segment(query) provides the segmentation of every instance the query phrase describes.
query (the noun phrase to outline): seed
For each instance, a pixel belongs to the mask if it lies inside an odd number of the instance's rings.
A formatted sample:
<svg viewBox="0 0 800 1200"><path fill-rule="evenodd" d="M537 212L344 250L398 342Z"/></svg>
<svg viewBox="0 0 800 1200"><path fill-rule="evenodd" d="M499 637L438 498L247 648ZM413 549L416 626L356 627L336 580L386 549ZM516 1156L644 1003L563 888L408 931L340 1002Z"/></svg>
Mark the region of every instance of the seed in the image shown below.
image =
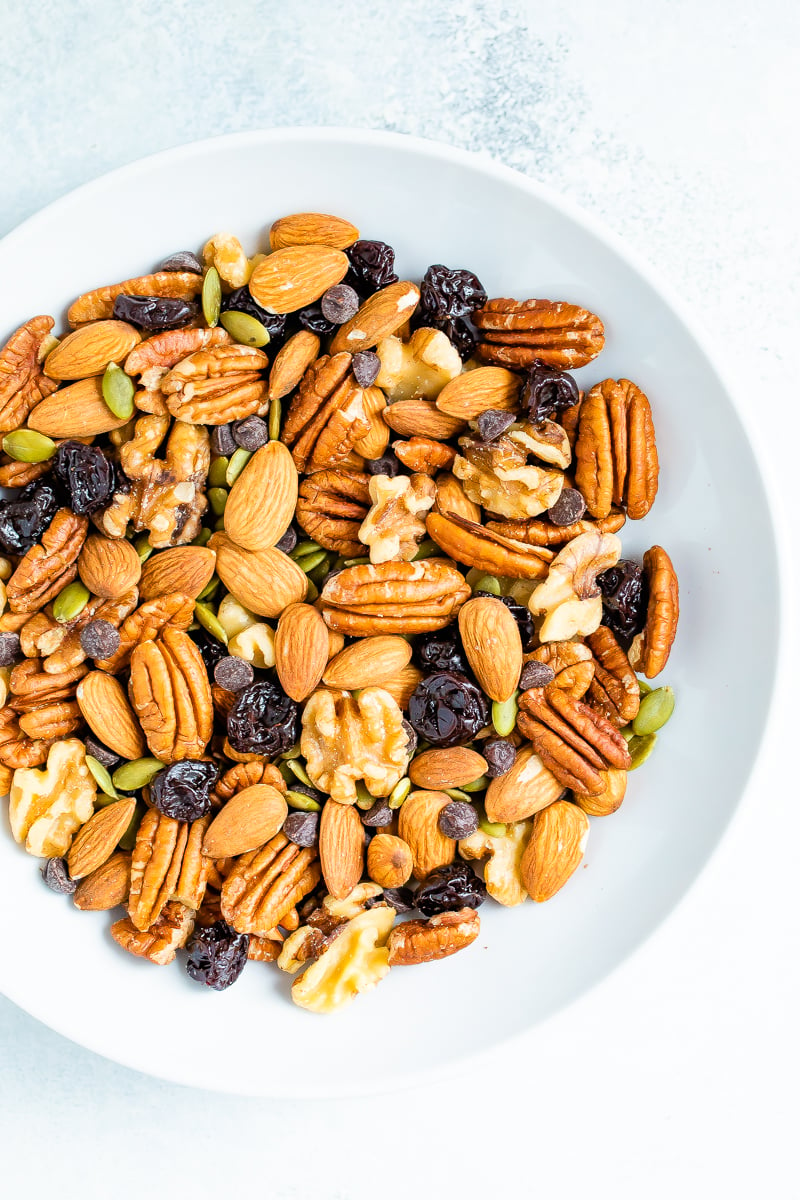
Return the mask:
<svg viewBox="0 0 800 1200"><path fill-rule="evenodd" d="M508 736L515 728L518 711L517 694L516 691L509 699L503 702L494 701L492 705L492 723L497 734L501 736Z"/></svg>
<svg viewBox="0 0 800 1200"><path fill-rule="evenodd" d="M270 339L270 334L263 324L254 317L247 313L234 310L229 310L221 315L220 320L223 327L237 343L258 347L266 346Z"/></svg>
<svg viewBox="0 0 800 1200"><path fill-rule="evenodd" d="M286 765L290 773L303 784L308 787L313 788L313 784L304 766L298 758L287 760Z"/></svg>
<svg viewBox="0 0 800 1200"><path fill-rule="evenodd" d="M298 759L301 755L301 751L299 743L280 754L280 758L285 761L292 759Z"/></svg>
<svg viewBox="0 0 800 1200"><path fill-rule="evenodd" d="M122 791L129 792L137 791L149 784L153 777L164 768L165 764L159 760L151 757L144 757L139 759L126 762L115 771L112 776L112 781L115 788Z"/></svg>
<svg viewBox="0 0 800 1200"><path fill-rule="evenodd" d="M53 440L33 430L20 429L6 435L3 439L2 444L4 452L14 460L29 463L40 463L48 460L56 453L56 445Z"/></svg>
<svg viewBox="0 0 800 1200"><path fill-rule="evenodd" d="M230 459L226 473L225 481L230 488L244 469L252 454L242 448L237 448Z"/></svg>
<svg viewBox="0 0 800 1200"><path fill-rule="evenodd" d="M641 702L638 714L632 723L634 734L638 736L646 736L654 734L668 722L672 715L675 705L675 698L673 689L667 685L654 690L645 695Z"/></svg>
<svg viewBox="0 0 800 1200"><path fill-rule="evenodd" d="M306 540L296 544L293 550L290 552L289 557L296 559L320 550L321 546L316 541L310 540Z"/></svg>
<svg viewBox="0 0 800 1200"><path fill-rule="evenodd" d="M431 539L426 539L420 545L412 561L419 561L441 554L439 546Z"/></svg>
<svg viewBox="0 0 800 1200"><path fill-rule="evenodd" d="M321 564L326 561L328 556L327 552L322 549L312 554L295 558L296 564L303 572L307 574Z"/></svg>
<svg viewBox="0 0 800 1200"><path fill-rule="evenodd" d="M361 780L356 781L356 804L359 809L366 812L370 810L375 803L375 798L370 794Z"/></svg>
<svg viewBox="0 0 800 1200"><path fill-rule="evenodd" d="M276 441L280 439L280 430L282 415L282 407L280 399L274 398L270 404L268 419L268 427L270 440Z"/></svg>
<svg viewBox="0 0 800 1200"><path fill-rule="evenodd" d="M228 498L228 490L222 487L210 487L207 493L209 504L214 514L220 517L224 513Z"/></svg>
<svg viewBox="0 0 800 1200"><path fill-rule="evenodd" d="M203 527L191 544L195 546L205 546L212 535L212 530L206 527Z"/></svg>
<svg viewBox="0 0 800 1200"><path fill-rule="evenodd" d="M113 804L119 799L124 798L119 796L112 796L107 794L97 793L95 800L95 809L101 809Z"/></svg>
<svg viewBox="0 0 800 1200"><path fill-rule="evenodd" d="M473 593L479 591L487 592L498 597L502 596L502 591L500 583L498 579L491 575L484 575L477 580L473 587Z"/></svg>
<svg viewBox="0 0 800 1200"><path fill-rule="evenodd" d="M643 696L648 694L653 690L647 682L641 679L637 679L638 684L640 696Z"/></svg>
<svg viewBox="0 0 800 1200"><path fill-rule="evenodd" d="M466 793L471 794L484 790L488 786L489 780L489 776L484 774L480 776L475 780L469 783L462 785L461 790Z"/></svg>
<svg viewBox="0 0 800 1200"><path fill-rule="evenodd" d="M199 623L212 637L226 645L228 641L227 633L219 621L216 615L211 607L201 602L196 602L194 608L194 613L196 618Z"/></svg>
<svg viewBox="0 0 800 1200"><path fill-rule="evenodd" d="M58 623L66 623L78 616L88 602L90 595L89 591L84 584L78 581L74 581L65 587L54 600L53 607L53 616Z"/></svg>
<svg viewBox="0 0 800 1200"><path fill-rule="evenodd" d="M197 598L199 601L203 601L214 595L220 586L221 582L218 576L214 575L209 582L203 589Z"/></svg>
<svg viewBox="0 0 800 1200"><path fill-rule="evenodd" d="M105 404L114 416L124 420L129 420L134 411L134 394L135 390L133 380L114 362L110 362L107 367L102 380L102 394Z"/></svg>
<svg viewBox="0 0 800 1200"><path fill-rule="evenodd" d="M120 798L119 794L114 787L111 776L106 767L90 754L86 754L85 759L87 767L103 793L108 796L116 799Z"/></svg>
<svg viewBox="0 0 800 1200"><path fill-rule="evenodd" d="M645 762L652 752L657 741L657 734L653 733L645 736L633 736L627 745L631 756L631 765L629 770L635 770Z"/></svg>
<svg viewBox="0 0 800 1200"><path fill-rule="evenodd" d="M620 731L622 735L628 743L635 737L632 725L629 724L621 729Z"/></svg>
<svg viewBox="0 0 800 1200"><path fill-rule="evenodd" d="M500 823L493 823L484 817L479 819L479 827L483 833L491 837L503 837L507 836L507 825Z"/></svg>
<svg viewBox="0 0 800 1200"><path fill-rule="evenodd" d="M411 778L405 777L398 782L392 790L388 798L388 802L390 809L396 809L400 807L408 796L411 789Z"/></svg>
<svg viewBox="0 0 800 1200"><path fill-rule="evenodd" d="M217 457L212 463L207 476L207 480L209 488L219 488L225 486L227 473L229 466L229 458L225 457Z"/></svg>
<svg viewBox="0 0 800 1200"><path fill-rule="evenodd" d="M141 564L144 564L153 552L153 548L149 542L149 534L145 533L137 537L133 543Z"/></svg>
<svg viewBox="0 0 800 1200"><path fill-rule="evenodd" d="M290 807L301 811L312 812L317 812L321 810L321 804L312 797L291 788L286 790L285 797L287 803Z"/></svg>
<svg viewBox="0 0 800 1200"><path fill-rule="evenodd" d="M319 589L313 580L309 579L307 588L306 601L309 604L313 604L315 600L319 597Z"/></svg>
<svg viewBox="0 0 800 1200"><path fill-rule="evenodd" d="M224 531L225 526L224 523L224 515L217 518L214 523L214 531L219 532Z"/></svg>
<svg viewBox="0 0 800 1200"><path fill-rule="evenodd" d="M469 802L469 796L464 790L457 788L452 788L448 789L443 789L446 795L448 795L453 801L462 802Z"/></svg>
<svg viewBox="0 0 800 1200"><path fill-rule="evenodd" d="M207 272L203 281L202 294L202 308L204 317L209 327L214 327L219 323L221 300L221 283L219 274L215 267L211 267Z"/></svg>
<svg viewBox="0 0 800 1200"><path fill-rule="evenodd" d="M133 816L127 829L123 834L118 843L121 850L133 850L140 822L146 811L146 805L141 801L137 801Z"/></svg>

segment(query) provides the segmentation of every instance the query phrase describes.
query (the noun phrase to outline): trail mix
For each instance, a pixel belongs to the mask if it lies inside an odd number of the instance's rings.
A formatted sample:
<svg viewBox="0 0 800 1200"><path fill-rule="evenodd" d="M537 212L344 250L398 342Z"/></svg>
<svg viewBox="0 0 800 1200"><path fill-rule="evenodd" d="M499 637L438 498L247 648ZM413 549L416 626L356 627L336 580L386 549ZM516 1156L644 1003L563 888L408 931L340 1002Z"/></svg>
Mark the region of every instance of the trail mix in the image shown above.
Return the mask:
<svg viewBox="0 0 800 1200"><path fill-rule="evenodd" d="M312 1012L333 1011L398 967L444 958L475 942L486 896L503 905L547 901L564 885L582 861L591 820L620 808L630 772L648 757L675 704L670 687L649 687L667 663L678 620L678 584L669 555L657 544L638 562L622 558L621 529L648 514L657 494L659 467L650 403L632 380L601 379L583 394L569 371L591 364L605 344L602 320L574 303L490 298L473 272L433 264L419 284L397 277L392 248L333 216L303 213L273 223L267 252L248 257L236 237L220 233L198 255L179 251L148 274L81 294L67 311L71 331L56 338L51 316L33 316L0 349L0 485L11 490L0 503L0 779L16 841L44 861L43 881L83 910L124 910L110 929L121 948L161 965L183 950L189 976L216 990L232 985L250 959L270 963L293 976L291 999Z"/></svg>

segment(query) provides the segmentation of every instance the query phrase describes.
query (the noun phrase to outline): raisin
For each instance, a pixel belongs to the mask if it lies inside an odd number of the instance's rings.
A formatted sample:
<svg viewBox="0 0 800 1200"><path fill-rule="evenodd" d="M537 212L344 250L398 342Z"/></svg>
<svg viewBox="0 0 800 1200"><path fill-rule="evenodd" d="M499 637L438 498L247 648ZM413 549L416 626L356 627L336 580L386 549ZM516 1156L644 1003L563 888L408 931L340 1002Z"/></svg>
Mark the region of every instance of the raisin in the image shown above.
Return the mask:
<svg viewBox="0 0 800 1200"><path fill-rule="evenodd" d="M392 907L399 913L404 913L412 911L414 907L414 892L406 886L384 889L383 894L367 901L366 907L370 908L384 902Z"/></svg>
<svg viewBox="0 0 800 1200"><path fill-rule="evenodd" d="M602 595L603 612L602 623L618 636L624 647L628 649L635 636L643 630L646 622L649 592L642 568L633 560L620 560L615 566L597 576L597 583Z"/></svg>
<svg viewBox="0 0 800 1200"><path fill-rule="evenodd" d="M557 501L546 511L551 522L559 527L569 525L581 519L586 511L586 503L581 493L576 488L564 487Z"/></svg>
<svg viewBox="0 0 800 1200"><path fill-rule="evenodd" d="M228 654L226 647L204 629L200 628L191 632L190 636L199 649L209 676L212 677L217 663Z"/></svg>
<svg viewBox="0 0 800 1200"><path fill-rule="evenodd" d="M212 925L195 931L187 946L188 954L186 969L191 978L215 990L224 990L237 980L247 962L250 939L249 934L236 931L225 921L221 919Z"/></svg>
<svg viewBox="0 0 800 1200"><path fill-rule="evenodd" d="M398 281L398 276L394 270L395 253L392 247L382 241L374 240L358 240L346 252L351 265L345 282L351 285L361 294L369 295Z"/></svg>
<svg viewBox="0 0 800 1200"><path fill-rule="evenodd" d="M87 733L84 737L85 752L94 758L109 771L113 770L121 763L122 758L103 743L91 733Z"/></svg>
<svg viewBox="0 0 800 1200"><path fill-rule="evenodd" d="M382 456L376 459L369 460L365 460L364 469L369 475L385 475L391 477L397 476L402 470L401 465L395 454L391 450L387 450Z"/></svg>
<svg viewBox="0 0 800 1200"><path fill-rule="evenodd" d="M182 328L192 323L199 315L198 305L191 301L162 297L129 295L121 294L114 299L113 314L115 319L126 321L138 328L153 332Z"/></svg>
<svg viewBox="0 0 800 1200"><path fill-rule="evenodd" d="M256 415L253 415L233 422L230 428L236 445L248 451L253 452L259 449L269 441L269 431L266 422Z"/></svg>
<svg viewBox="0 0 800 1200"><path fill-rule="evenodd" d="M507 607L514 617L518 625L524 651L528 650L531 646L534 637L535 629L532 616L528 608L509 596L502 596L498 598ZM474 597L489 597L493 594L479 589L474 592Z"/></svg>
<svg viewBox="0 0 800 1200"><path fill-rule="evenodd" d="M203 274L203 265L193 252L184 250L174 253L163 260L155 269L159 272L188 272L198 274Z"/></svg>
<svg viewBox="0 0 800 1200"><path fill-rule="evenodd" d="M579 399L579 389L571 375L549 366L537 359L530 370L522 391L521 402L523 407L528 409L530 420L535 423L548 419L556 418L557 414L573 406Z"/></svg>
<svg viewBox="0 0 800 1200"><path fill-rule="evenodd" d="M310 848L315 845L318 833L318 813L312 812L298 812L289 812L283 826L282 832L290 842L303 848Z"/></svg>
<svg viewBox="0 0 800 1200"><path fill-rule="evenodd" d="M485 695L465 675L454 672L441 671L423 679L412 694L408 707L409 719L417 734L435 746L447 748L465 744L473 739L479 731L488 724L489 710Z"/></svg>
<svg viewBox="0 0 800 1200"><path fill-rule="evenodd" d="M547 664L534 659L524 664L520 677L519 684L520 690L527 690L531 688L547 687L555 679L555 671Z"/></svg>
<svg viewBox="0 0 800 1200"><path fill-rule="evenodd" d="M513 743L505 738L495 737L484 740L480 745L482 754L487 763L487 773L490 778L496 778L506 773L514 764L517 752Z"/></svg>
<svg viewBox="0 0 800 1200"><path fill-rule="evenodd" d="M254 681L254 670L251 664L242 658L230 654L220 659L215 666L213 674L214 680L219 686L230 692L237 692L249 686Z"/></svg>
<svg viewBox="0 0 800 1200"><path fill-rule="evenodd" d="M273 314L268 312L258 304L252 296L247 286L243 286L222 299L221 312L232 311L243 312L259 321L269 333L270 337L269 348L273 350L278 349L284 340L287 332L288 314Z"/></svg>
<svg viewBox="0 0 800 1200"><path fill-rule="evenodd" d="M150 784L150 799L153 806L166 816L182 821L193 821L207 814L212 806L210 794L219 776L219 769L214 763L206 761L182 760L169 766L155 775Z"/></svg>
<svg viewBox="0 0 800 1200"><path fill-rule="evenodd" d="M290 525L279 541L276 544L275 548L286 554L290 554L297 544L299 539L298 532L294 526Z"/></svg>
<svg viewBox="0 0 800 1200"><path fill-rule="evenodd" d="M365 388L372 386L380 372L381 362L376 352L369 350L364 350L356 353L353 357L352 366L353 374L360 387Z"/></svg>
<svg viewBox="0 0 800 1200"><path fill-rule="evenodd" d="M388 825L392 819L392 811L389 807L388 802L384 799L379 799L374 803L370 809L361 814L363 824L370 828L377 828Z"/></svg>
<svg viewBox="0 0 800 1200"><path fill-rule="evenodd" d="M441 809L438 818L438 830L446 837L453 840L457 840L469 836L477 830L479 822L477 812L471 804L463 801L454 801Z"/></svg>
<svg viewBox="0 0 800 1200"><path fill-rule="evenodd" d="M65 858L55 857L47 860L41 869L42 878L46 884L52 891L62 894L73 894L77 887L77 881L70 878Z"/></svg>
<svg viewBox="0 0 800 1200"><path fill-rule="evenodd" d="M18 633L14 632L4 632L0 634L0 667L10 666L21 660L22 656L20 637Z"/></svg>
<svg viewBox="0 0 800 1200"><path fill-rule="evenodd" d="M266 680L254 683L239 693L228 715L227 726L228 738L232 747L239 753L259 753L271 759L290 748L297 742L299 729L297 704L289 698L277 682Z"/></svg>
<svg viewBox="0 0 800 1200"><path fill-rule="evenodd" d="M502 411L489 409L480 414L476 421L478 435L483 442L492 442L504 434L516 420L515 414Z"/></svg>
<svg viewBox="0 0 800 1200"><path fill-rule="evenodd" d="M296 317L303 328L321 337L326 337L331 335L337 327L336 323L328 319L324 314L319 303L315 303L297 312Z"/></svg>
<svg viewBox="0 0 800 1200"><path fill-rule="evenodd" d="M213 427L211 434L211 448L212 454L216 457L221 457L230 458L236 449L237 445L232 432L231 424L225 424Z"/></svg>
<svg viewBox="0 0 800 1200"><path fill-rule="evenodd" d="M321 312L326 319L336 325L344 324L355 315L359 307L359 297L357 292L351 287L345 284L338 284L328 289L321 298L320 305Z"/></svg>
<svg viewBox="0 0 800 1200"><path fill-rule="evenodd" d="M53 461L53 471L69 493L69 503L74 513L81 515L90 515L109 505L115 490L116 476L112 462L100 448L75 441L67 441L60 444Z"/></svg>
<svg viewBox="0 0 800 1200"><path fill-rule="evenodd" d="M15 498L0 500L0 549L6 554L22 554L36 544L49 526L59 507L59 499L55 488L51 482L36 480L24 487Z"/></svg>
<svg viewBox="0 0 800 1200"><path fill-rule="evenodd" d="M468 666L461 642L457 624L453 623L441 630L421 634L417 639L414 649L415 660L422 671L452 671L466 674Z"/></svg>
<svg viewBox="0 0 800 1200"><path fill-rule="evenodd" d="M96 619L87 624L80 632L80 644L87 657L94 659L103 659L110 658L120 648L120 635L116 627L109 621L102 619Z"/></svg>
<svg viewBox="0 0 800 1200"><path fill-rule="evenodd" d="M427 269L420 286L420 301L412 321L414 327L432 327L442 330L458 350L463 360L469 358L475 347L478 338L468 319L474 310L486 303L487 295L480 281L474 273L464 269L451 269L441 264L433 264Z"/></svg>
<svg viewBox="0 0 800 1200"><path fill-rule="evenodd" d="M424 916L429 917L445 911L456 911L464 907L478 908L486 898L486 886L467 862L458 862L437 868L423 882L415 895L415 906Z"/></svg>

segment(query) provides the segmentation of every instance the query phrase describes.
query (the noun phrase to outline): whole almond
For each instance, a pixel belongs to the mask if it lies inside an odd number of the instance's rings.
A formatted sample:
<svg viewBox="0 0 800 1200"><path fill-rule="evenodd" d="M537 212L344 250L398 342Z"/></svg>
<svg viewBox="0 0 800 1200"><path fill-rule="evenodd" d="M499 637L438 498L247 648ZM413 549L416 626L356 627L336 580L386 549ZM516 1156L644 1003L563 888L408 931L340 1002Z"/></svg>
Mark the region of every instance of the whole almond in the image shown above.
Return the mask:
<svg viewBox="0 0 800 1200"><path fill-rule="evenodd" d="M521 381L519 376L502 367L486 366L465 372L447 382L435 401L437 407L440 411L467 421L475 418L488 409L512 412L517 410Z"/></svg>
<svg viewBox="0 0 800 1200"><path fill-rule="evenodd" d="M328 642L328 652L327 650L328 662L332 659L343 649L345 641L344 635L337 630L327 628Z"/></svg>
<svg viewBox="0 0 800 1200"><path fill-rule="evenodd" d="M124 688L117 678L97 669L89 673L79 683L76 692L76 698L80 711L93 733L115 753L128 760L136 760L145 754L145 738L128 700Z"/></svg>
<svg viewBox="0 0 800 1200"><path fill-rule="evenodd" d="M360 881L364 865L364 831L359 811L355 805L343 805L329 798L323 807L319 827L319 858L324 881L330 894L337 899L344 899Z"/></svg>
<svg viewBox="0 0 800 1200"><path fill-rule="evenodd" d="M261 616L277 618L289 604L304 600L308 589L308 579L296 563L281 551L273 547L259 551L248 551L239 546L225 533L213 534L208 544L217 554L216 570L224 585L242 605Z"/></svg>
<svg viewBox="0 0 800 1200"><path fill-rule="evenodd" d="M109 858L129 825L136 807L136 800L132 797L117 801L98 810L78 832L72 843L67 856L67 864L71 878L80 879L92 873Z"/></svg>
<svg viewBox="0 0 800 1200"><path fill-rule="evenodd" d="M78 381L54 392L39 403L28 416L27 427L53 438L77 438L94 436L121 428L127 419L115 417L105 403L102 394L100 377L93 377Z"/></svg>
<svg viewBox="0 0 800 1200"><path fill-rule="evenodd" d="M561 889L577 868L582 859L589 831L589 820L585 813L576 805L564 800L559 800L535 814L530 839L522 857L520 868L522 880L529 895L536 902L545 902Z"/></svg>
<svg viewBox="0 0 800 1200"><path fill-rule="evenodd" d="M347 220L327 214L306 212L288 215L275 221L270 230L270 248L274 250L295 245L313 245L328 246L341 250L345 250L360 238L359 230Z"/></svg>
<svg viewBox="0 0 800 1200"><path fill-rule="evenodd" d="M285 692L295 701L304 701L318 685L326 668L328 652L328 632L320 613L313 606L303 603L295 603L284 610L279 619L274 643L275 663L279 680Z"/></svg>
<svg viewBox="0 0 800 1200"><path fill-rule="evenodd" d="M509 699L517 689L523 662L522 644L518 625L509 608L495 597L478 597L467 602L461 609L458 616L459 630L465 654L475 675L484 691L492 700L502 702Z"/></svg>
<svg viewBox="0 0 800 1200"><path fill-rule="evenodd" d="M599 772L604 782L604 790L596 795L573 792L574 801L588 816L603 816L612 814L621 806L626 792L628 773L625 769L610 768Z"/></svg>
<svg viewBox="0 0 800 1200"><path fill-rule="evenodd" d="M489 822L514 823L525 819L551 804L563 794L563 787L535 754L531 746L527 745L519 750L512 766L507 772L491 781L485 795L485 810Z"/></svg>
<svg viewBox="0 0 800 1200"><path fill-rule="evenodd" d="M433 790L441 790L451 788L459 788L474 781L486 772L488 764L482 755L466 747L455 747L451 748L435 748L425 751L413 760L409 768L409 777L416 787Z"/></svg>
<svg viewBox="0 0 800 1200"><path fill-rule="evenodd" d="M44 373L51 378L59 380L78 380L103 374L110 362L121 363L141 340L139 332L130 324L116 320L104 320L90 323L70 333L48 354L43 367Z"/></svg>
<svg viewBox="0 0 800 1200"><path fill-rule="evenodd" d="M381 681L379 686L393 697L402 711L407 708L410 698L423 678L422 672L416 667L410 664L392 676Z"/></svg>
<svg viewBox="0 0 800 1200"><path fill-rule="evenodd" d="M332 355L347 350L352 354L374 347L378 341L393 334L410 319L419 301L420 293L416 285L408 281L400 281L386 287L375 293L361 305L356 315L338 329L331 344L330 351Z"/></svg>
<svg viewBox="0 0 800 1200"><path fill-rule="evenodd" d="M394 835L379 833L370 841L367 852L367 872L370 878L381 887L392 888L403 886L411 876L413 868L413 856L410 848L404 840Z"/></svg>
<svg viewBox="0 0 800 1200"><path fill-rule="evenodd" d="M440 411L433 402L421 399L400 400L387 406L382 415L384 420L393 431L405 437L422 436L437 440L447 440L461 433L465 427L465 422Z"/></svg>
<svg viewBox="0 0 800 1200"><path fill-rule="evenodd" d="M276 788L267 784L258 784L245 788L234 795L216 815L206 831L202 846L202 854L214 859L232 857L260 848L280 831L288 813L287 801Z"/></svg>
<svg viewBox="0 0 800 1200"><path fill-rule="evenodd" d="M124 904L127 899L130 887L131 854L119 850L105 862L80 881L73 896L74 905L82 910L105 911Z"/></svg>
<svg viewBox="0 0 800 1200"><path fill-rule="evenodd" d="M398 835L410 846L414 864L413 871L414 878L422 880L436 868L454 862L456 843L439 832L438 819L440 811L452 801L444 792L421 790L411 793L399 809Z"/></svg>
<svg viewBox="0 0 800 1200"><path fill-rule="evenodd" d="M386 396L379 387L369 387L361 390L361 394L363 410L370 427L369 432L362 438L355 442L353 448L356 453L367 459L373 459L381 457L387 448L390 437L390 430L383 417L383 413L386 407Z"/></svg>
<svg viewBox="0 0 800 1200"><path fill-rule="evenodd" d="M281 399L290 393L300 382L307 368L315 361L319 354L320 340L318 336L306 330L300 330L289 339L276 355L271 368L268 385L268 395L270 400Z"/></svg>
<svg viewBox="0 0 800 1200"><path fill-rule="evenodd" d="M410 644L405 638L389 635L376 635L360 639L341 651L328 663L322 678L326 686L347 690L354 690L373 685L383 686L383 681L395 676L407 666L411 659L412 649Z"/></svg>
<svg viewBox="0 0 800 1200"><path fill-rule="evenodd" d="M436 476L436 506L440 512L454 515L475 523L481 523L481 508L467 497L459 480L449 472L445 472Z"/></svg>
<svg viewBox="0 0 800 1200"><path fill-rule="evenodd" d="M214 573L216 561L216 553L207 547L189 545L170 548L151 555L142 569L139 591L141 601L147 601L178 592L196 599L210 581Z"/></svg>
<svg viewBox="0 0 800 1200"><path fill-rule="evenodd" d="M289 449L281 441L270 441L257 450L231 488L224 513L224 529L237 545L252 551L265 550L275 545L286 531L293 517L298 496L298 473Z"/></svg>
<svg viewBox="0 0 800 1200"><path fill-rule="evenodd" d="M78 572L81 580L93 595L108 599L122 596L138 584L142 573L141 562L132 543L123 538L108 538L98 534L91 534L85 541L78 559Z"/></svg>
<svg viewBox="0 0 800 1200"><path fill-rule="evenodd" d="M341 281L349 268L349 260L342 251L328 246L303 244L277 249L258 264L249 281L249 291L258 305L272 313L288 313L296 311L318 300L328 289Z"/></svg>

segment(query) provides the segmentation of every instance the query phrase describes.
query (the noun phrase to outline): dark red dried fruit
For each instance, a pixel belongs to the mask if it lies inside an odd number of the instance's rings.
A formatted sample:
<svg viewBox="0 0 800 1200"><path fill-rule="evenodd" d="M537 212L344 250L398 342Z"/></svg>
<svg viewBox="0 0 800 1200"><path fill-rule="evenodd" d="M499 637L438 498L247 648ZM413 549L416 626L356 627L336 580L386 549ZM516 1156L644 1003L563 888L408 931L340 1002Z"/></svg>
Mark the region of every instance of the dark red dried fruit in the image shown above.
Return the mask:
<svg viewBox="0 0 800 1200"><path fill-rule="evenodd" d="M415 906L424 916L429 917L445 911L456 911L464 907L477 908L486 900L486 886L467 862L458 862L437 868L422 883L415 896Z"/></svg>
<svg viewBox="0 0 800 1200"><path fill-rule="evenodd" d="M77 887L77 881L70 878L66 858L55 857L47 860L41 869L42 878L46 884L52 891L62 894L73 894Z"/></svg>
<svg viewBox="0 0 800 1200"><path fill-rule="evenodd" d="M412 694L408 707L409 721L419 736L434 746L447 748L468 743L489 721L489 708L485 696L465 675L454 672L438 672L422 680Z"/></svg>
<svg viewBox="0 0 800 1200"><path fill-rule="evenodd" d="M292 747L298 739L298 706L286 694L277 682L270 680L262 680L251 685L239 693L228 716L227 725L228 738L232 747L239 753L257 753L271 759Z"/></svg>
<svg viewBox="0 0 800 1200"><path fill-rule="evenodd" d="M406 886L395 888L385 888L382 894L367 902L366 908L372 908L383 902L394 908L399 913L413 912L414 904L414 892Z"/></svg>
<svg viewBox="0 0 800 1200"><path fill-rule="evenodd" d="M67 441L60 445L53 460L53 471L68 492L70 506L77 515L88 515L98 511L110 503L116 484L116 475L113 464L100 448L75 441Z"/></svg>
<svg viewBox="0 0 800 1200"><path fill-rule="evenodd" d="M312 848L317 841L319 817L317 812L290 812L284 823L282 831L289 841L303 848Z"/></svg>
<svg viewBox="0 0 800 1200"><path fill-rule="evenodd" d="M452 269L440 264L433 264L427 270L420 284L420 301L412 321L414 327L432 327L442 330L459 351L462 359L468 358L475 348L477 337L469 319L474 310L486 303L487 295L480 281L473 272L463 269Z"/></svg>
<svg viewBox="0 0 800 1200"><path fill-rule="evenodd" d="M116 627L109 621L102 619L95 619L88 624L80 631L80 644L88 658L103 659L109 658L116 653L120 645L120 635Z"/></svg>
<svg viewBox="0 0 800 1200"><path fill-rule="evenodd" d="M586 503L581 493L576 488L564 487L557 501L546 511L551 522L558 526L569 525L581 519L586 511Z"/></svg>
<svg viewBox="0 0 800 1200"><path fill-rule="evenodd" d="M321 312L326 319L336 325L342 325L357 313L359 306L359 297L357 291L346 284L338 284L328 289L321 298L320 304Z"/></svg>
<svg viewBox="0 0 800 1200"><path fill-rule="evenodd" d="M496 778L506 773L514 764L517 752L514 744L505 738L493 737L480 742L480 751L487 763L487 773L490 778Z"/></svg>
<svg viewBox="0 0 800 1200"><path fill-rule="evenodd" d="M394 270L395 253L392 247L382 241L374 240L358 240L346 252L352 266L345 281L363 295L369 295L397 281L399 277Z"/></svg>
<svg viewBox="0 0 800 1200"><path fill-rule="evenodd" d="M204 629L200 628L191 632L190 636L199 649L209 676L213 676L215 665L223 658L227 656L227 648Z"/></svg>
<svg viewBox="0 0 800 1200"><path fill-rule="evenodd" d="M438 818L438 830L446 837L453 840L457 840L469 836L477 830L479 822L477 812L471 804L463 801L453 801L441 809Z"/></svg>
<svg viewBox="0 0 800 1200"><path fill-rule="evenodd" d="M183 760L169 766L155 776L150 783L150 799L153 806L166 816L182 821L193 821L209 813L211 806L211 792L219 776L219 770L215 763L205 761Z"/></svg>
<svg viewBox="0 0 800 1200"><path fill-rule="evenodd" d="M184 250L174 253L163 260L156 268L156 272L188 272L198 274L203 274L203 265L193 252Z"/></svg>
<svg viewBox="0 0 800 1200"><path fill-rule="evenodd" d="M251 664L242 658L231 655L227 655L219 660L214 669L214 681L221 687L230 692L238 692L252 684L254 677L254 670Z"/></svg>
<svg viewBox="0 0 800 1200"><path fill-rule="evenodd" d="M522 391L521 400L522 406L528 410L530 419L534 423L547 419L557 418L558 413L576 404L579 399L579 389L572 376L547 365L540 360L536 360L530 370Z"/></svg>
<svg viewBox="0 0 800 1200"><path fill-rule="evenodd" d="M504 434L516 420L515 414L497 410L489 410L485 411L478 416L476 424L479 437L483 442L492 442Z"/></svg>
<svg viewBox="0 0 800 1200"><path fill-rule="evenodd" d="M165 331L184 327L192 323L199 315L198 305L191 301L165 297L141 296L120 294L114 299L113 314L115 319L122 320L149 332Z"/></svg>
<svg viewBox="0 0 800 1200"><path fill-rule="evenodd" d="M452 671L466 674L468 666L459 635L457 625L454 623L441 630L423 634L417 638L414 648L415 661L423 671Z"/></svg>
<svg viewBox="0 0 800 1200"><path fill-rule="evenodd" d="M612 630L627 649L636 635L643 630L646 622L649 592L642 568L633 560L620 560L615 566L597 576L597 584L602 594L603 612L602 623Z"/></svg>
<svg viewBox="0 0 800 1200"><path fill-rule="evenodd" d="M4 632L0 634L0 667L10 666L16 663L23 657L21 649L20 637L18 633L14 632Z"/></svg>
<svg viewBox="0 0 800 1200"><path fill-rule="evenodd" d="M22 554L38 542L60 507L59 499L54 486L50 481L35 480L24 488L16 497L0 501L0 550L6 554Z"/></svg>
<svg viewBox="0 0 800 1200"><path fill-rule="evenodd" d="M369 350L357 352L353 357L352 366L353 374L360 387L365 388L372 386L381 370L381 362L376 352Z"/></svg>
<svg viewBox="0 0 800 1200"><path fill-rule="evenodd" d="M195 931L187 946L188 954L186 968L190 977L215 990L224 990L237 980L247 961L250 938L248 934L238 932L222 919L212 925Z"/></svg>
<svg viewBox="0 0 800 1200"><path fill-rule="evenodd" d="M269 441L269 432L267 424L260 417L254 415L233 422L230 428L236 446L251 452L254 452Z"/></svg>
<svg viewBox="0 0 800 1200"><path fill-rule="evenodd" d="M555 673L549 665L534 659L524 664L519 681L519 688L523 691L536 687L546 687L555 679Z"/></svg>

